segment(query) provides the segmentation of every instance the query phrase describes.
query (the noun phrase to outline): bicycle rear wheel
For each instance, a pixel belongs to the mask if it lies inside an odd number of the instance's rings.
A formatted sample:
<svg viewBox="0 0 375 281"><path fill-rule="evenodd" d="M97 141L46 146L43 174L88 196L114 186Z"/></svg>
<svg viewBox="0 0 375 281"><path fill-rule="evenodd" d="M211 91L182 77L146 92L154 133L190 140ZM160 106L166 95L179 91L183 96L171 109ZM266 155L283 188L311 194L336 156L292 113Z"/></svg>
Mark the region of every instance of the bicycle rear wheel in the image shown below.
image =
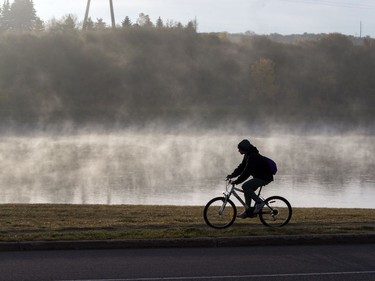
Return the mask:
<svg viewBox="0 0 375 281"><path fill-rule="evenodd" d="M279 227L283 226L287 224L291 218L292 214L292 208L289 202L285 198L278 196L271 196L265 200L265 205L259 213L259 217L261 222L266 226L275 227Z"/></svg>
<svg viewBox="0 0 375 281"><path fill-rule="evenodd" d="M204 219L207 225L214 228L221 229L226 228L232 225L236 218L237 210L235 204L230 200L223 197L216 197L209 201L206 205L203 213Z"/></svg>

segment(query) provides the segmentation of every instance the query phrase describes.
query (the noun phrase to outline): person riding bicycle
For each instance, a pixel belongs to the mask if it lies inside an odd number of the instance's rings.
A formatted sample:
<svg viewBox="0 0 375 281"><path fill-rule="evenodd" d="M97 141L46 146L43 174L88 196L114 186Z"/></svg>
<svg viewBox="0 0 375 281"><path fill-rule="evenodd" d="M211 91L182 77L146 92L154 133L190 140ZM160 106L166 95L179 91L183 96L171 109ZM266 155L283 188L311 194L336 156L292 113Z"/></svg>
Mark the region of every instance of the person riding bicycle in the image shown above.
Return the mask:
<svg viewBox="0 0 375 281"><path fill-rule="evenodd" d="M227 179L238 177L236 180L231 180L231 183L236 185L240 184L246 180L242 187L244 194L246 205L246 210L241 214L237 217L244 218L251 217L256 214L261 210L264 205L264 203L255 192L259 187L264 186L268 184L273 181L273 175L267 163L259 152L257 148L251 144L249 140L245 139L238 144L238 149L240 154L244 156L242 161L238 167L233 171L233 173L227 176ZM251 199L255 200L255 207L251 209ZM250 176L254 177L246 182Z"/></svg>

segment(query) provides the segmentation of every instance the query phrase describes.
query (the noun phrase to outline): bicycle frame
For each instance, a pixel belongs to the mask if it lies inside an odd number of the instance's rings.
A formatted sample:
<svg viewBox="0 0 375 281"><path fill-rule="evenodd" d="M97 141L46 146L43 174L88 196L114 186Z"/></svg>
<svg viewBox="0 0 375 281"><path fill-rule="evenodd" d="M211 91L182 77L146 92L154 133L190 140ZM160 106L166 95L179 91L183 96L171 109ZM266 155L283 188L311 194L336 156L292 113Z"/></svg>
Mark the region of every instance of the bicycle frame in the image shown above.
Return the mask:
<svg viewBox="0 0 375 281"><path fill-rule="evenodd" d="M245 208L247 207L246 204L239 194L236 192L240 192L243 193L245 192L241 189L235 187L235 185L228 182L226 186L226 190L227 191L223 192L225 199L225 201L222 208L221 207L220 212L221 214L227 202L231 195L234 195L237 199ZM261 186L258 192L258 196L263 200L265 200L261 197L260 196L261 191L263 187L264 186ZM247 206L250 207L252 206Z"/></svg>

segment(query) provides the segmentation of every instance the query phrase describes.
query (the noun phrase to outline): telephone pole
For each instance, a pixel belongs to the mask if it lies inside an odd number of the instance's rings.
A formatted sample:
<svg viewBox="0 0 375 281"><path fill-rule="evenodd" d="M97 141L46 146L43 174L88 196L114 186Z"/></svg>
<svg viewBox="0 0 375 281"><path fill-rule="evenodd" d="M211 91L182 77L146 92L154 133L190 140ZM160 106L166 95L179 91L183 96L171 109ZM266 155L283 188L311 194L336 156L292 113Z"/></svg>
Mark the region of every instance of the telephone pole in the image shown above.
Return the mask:
<svg viewBox="0 0 375 281"><path fill-rule="evenodd" d="M110 7L111 19L112 24L112 28L115 28L115 19L114 12L113 1L111 0L109 0Z"/></svg>
<svg viewBox="0 0 375 281"><path fill-rule="evenodd" d="M85 14L83 25L83 29L86 30L87 28L87 23L89 15L90 6L91 2L91 0L87 0L87 2ZM109 4L110 8L111 18L112 28L115 28L115 18L114 11L113 0L109 0Z"/></svg>

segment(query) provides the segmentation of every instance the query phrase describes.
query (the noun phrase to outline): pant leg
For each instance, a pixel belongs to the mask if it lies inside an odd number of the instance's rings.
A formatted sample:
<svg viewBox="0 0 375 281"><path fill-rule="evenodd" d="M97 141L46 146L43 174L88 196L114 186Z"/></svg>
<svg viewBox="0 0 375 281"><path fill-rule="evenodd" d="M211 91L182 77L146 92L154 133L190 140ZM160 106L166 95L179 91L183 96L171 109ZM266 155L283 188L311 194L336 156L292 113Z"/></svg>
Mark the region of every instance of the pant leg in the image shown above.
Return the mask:
<svg viewBox="0 0 375 281"><path fill-rule="evenodd" d="M251 206L251 200L252 198L255 202L259 202L261 200L255 192L259 187L264 186L267 184L268 184L268 182L264 180L255 178L253 178L248 181L245 182L242 186L244 193L246 205L249 207Z"/></svg>

